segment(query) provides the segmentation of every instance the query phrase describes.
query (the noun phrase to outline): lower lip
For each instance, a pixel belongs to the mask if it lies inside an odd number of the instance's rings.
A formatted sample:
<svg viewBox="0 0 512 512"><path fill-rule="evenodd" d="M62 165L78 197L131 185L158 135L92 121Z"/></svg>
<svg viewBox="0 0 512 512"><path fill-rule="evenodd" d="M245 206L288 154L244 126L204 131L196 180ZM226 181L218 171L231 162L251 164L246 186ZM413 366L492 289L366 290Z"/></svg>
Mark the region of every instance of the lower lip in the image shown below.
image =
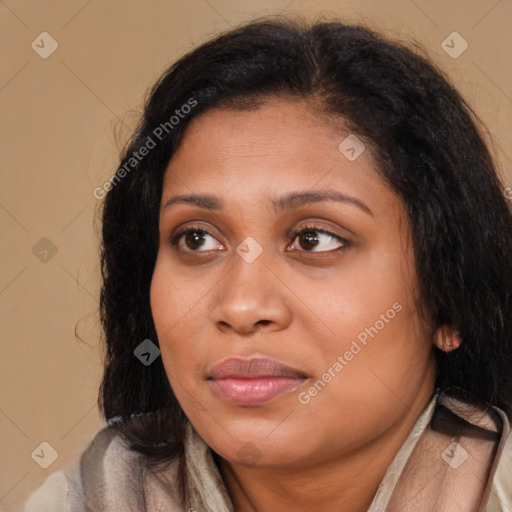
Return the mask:
<svg viewBox="0 0 512 512"><path fill-rule="evenodd" d="M302 378L278 377L261 377L259 378L225 378L211 381L213 390L224 400L232 404L240 406L257 406L268 402L278 396L291 391L300 386L306 380Z"/></svg>

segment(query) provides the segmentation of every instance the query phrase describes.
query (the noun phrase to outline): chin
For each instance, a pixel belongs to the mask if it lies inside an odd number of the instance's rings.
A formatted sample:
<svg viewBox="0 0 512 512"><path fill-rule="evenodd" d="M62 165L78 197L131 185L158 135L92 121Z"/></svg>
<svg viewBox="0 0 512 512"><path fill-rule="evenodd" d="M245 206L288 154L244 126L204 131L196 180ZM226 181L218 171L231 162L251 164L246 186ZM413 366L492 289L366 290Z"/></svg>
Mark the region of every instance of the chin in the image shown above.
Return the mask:
<svg viewBox="0 0 512 512"><path fill-rule="evenodd" d="M250 467L295 467L307 457L308 448L298 435L283 428L279 434L268 428L268 423L264 428L260 428L256 425L243 425L240 421L237 427L227 424L225 432L220 426L218 431L213 432L206 426L207 435L202 437L215 453L233 464ZM276 423L274 420L273 426L275 430ZM313 446L310 451L314 451Z"/></svg>

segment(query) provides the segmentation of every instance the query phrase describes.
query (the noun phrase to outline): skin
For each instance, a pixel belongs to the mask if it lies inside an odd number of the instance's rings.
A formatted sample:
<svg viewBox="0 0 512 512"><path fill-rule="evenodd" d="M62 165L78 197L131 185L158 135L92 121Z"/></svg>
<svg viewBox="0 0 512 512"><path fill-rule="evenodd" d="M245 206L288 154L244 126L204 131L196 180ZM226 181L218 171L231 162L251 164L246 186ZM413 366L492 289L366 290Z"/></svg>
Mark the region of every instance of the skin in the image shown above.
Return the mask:
<svg viewBox="0 0 512 512"><path fill-rule="evenodd" d="M162 207L173 196L184 194L206 194L216 196L225 203L222 211L212 211L181 202L160 210L160 245L151 287L151 303L163 361L172 388L195 429L216 454L215 458L237 511L314 510L354 512L367 511L386 470L434 392L435 368L431 348L436 335L422 320L411 236L403 203L378 174L369 146L355 161L349 161L337 148L350 132L341 124L320 115L309 102L274 97L253 110L211 109L193 119L167 169L162 194ZM213 393L206 377L209 369L224 357L235 356L269 356L304 372L310 378L299 387L255 408L230 405ZM306 405L298 400L346 352L364 329L374 325L396 302L403 308L377 333ZM351 202L320 201L277 212L269 207L270 199L295 191L313 191L331 189L361 201L371 213ZM173 246L168 240L179 226L196 225L208 232L198 244L185 235ZM264 251L250 264L235 251L247 236L253 237ZM347 240L347 244L315 230L317 246L292 235L314 222L315 226ZM255 454L251 464L242 456L251 450Z"/></svg>

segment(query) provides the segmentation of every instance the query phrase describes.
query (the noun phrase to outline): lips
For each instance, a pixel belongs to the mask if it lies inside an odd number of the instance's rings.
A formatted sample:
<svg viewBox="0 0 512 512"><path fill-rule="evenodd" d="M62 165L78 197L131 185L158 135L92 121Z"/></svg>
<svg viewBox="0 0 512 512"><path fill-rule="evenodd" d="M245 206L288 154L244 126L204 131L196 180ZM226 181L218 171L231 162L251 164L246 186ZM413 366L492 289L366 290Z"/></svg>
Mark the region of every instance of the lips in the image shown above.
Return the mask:
<svg viewBox="0 0 512 512"><path fill-rule="evenodd" d="M211 368L207 379L211 386L212 391L223 400L234 405L252 407L264 404L278 396L294 390L302 384L308 377L302 372L273 359L258 357L249 358L233 357L223 360Z"/></svg>

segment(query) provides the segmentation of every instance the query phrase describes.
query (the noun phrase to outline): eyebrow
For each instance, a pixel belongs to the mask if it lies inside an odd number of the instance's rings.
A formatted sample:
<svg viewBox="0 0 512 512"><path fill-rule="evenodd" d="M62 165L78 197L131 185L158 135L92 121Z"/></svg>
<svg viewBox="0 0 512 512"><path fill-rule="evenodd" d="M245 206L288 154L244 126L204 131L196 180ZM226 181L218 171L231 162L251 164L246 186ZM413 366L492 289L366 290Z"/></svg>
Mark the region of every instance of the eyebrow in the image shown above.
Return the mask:
<svg viewBox="0 0 512 512"><path fill-rule="evenodd" d="M359 199L333 190L326 189L314 191L300 191L292 192L271 200L271 206L276 213L284 212L313 203L327 201L333 201L350 204L357 207L366 213L373 216L373 214L369 207ZM175 196L167 200L161 210L165 210L174 205L182 203L194 205L201 208L213 211L221 211L225 208L223 200L215 196L207 195L189 194L191 195L181 195Z"/></svg>

